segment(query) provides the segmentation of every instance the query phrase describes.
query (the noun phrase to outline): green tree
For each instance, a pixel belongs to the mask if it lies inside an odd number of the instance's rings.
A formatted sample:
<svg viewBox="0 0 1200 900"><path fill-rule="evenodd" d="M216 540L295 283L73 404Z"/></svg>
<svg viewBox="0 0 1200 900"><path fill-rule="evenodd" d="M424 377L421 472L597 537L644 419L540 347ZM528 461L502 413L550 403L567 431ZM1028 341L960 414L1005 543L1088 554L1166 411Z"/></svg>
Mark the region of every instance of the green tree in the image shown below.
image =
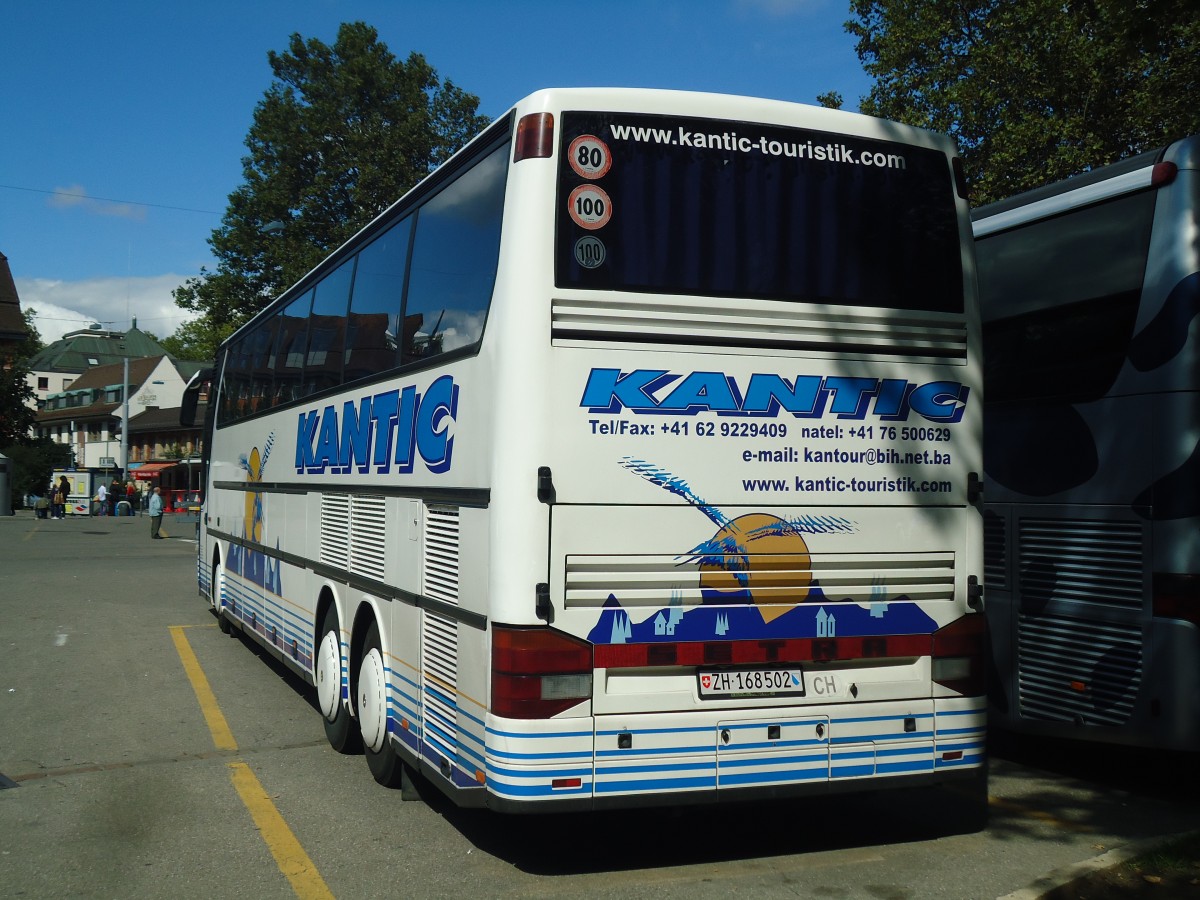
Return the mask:
<svg viewBox="0 0 1200 900"><path fill-rule="evenodd" d="M1193 100L1200 85L1200 5L1193 0L851 0L847 31L857 37L857 53L875 84L859 106L863 112L952 134L960 147L975 203L985 203L1132 155L1200 130L1200 106Z"/></svg>
<svg viewBox="0 0 1200 900"><path fill-rule="evenodd" d="M29 383L29 370L26 359L19 356L15 347L0 351L0 448L12 445L27 439L36 420L36 410L29 405L35 394Z"/></svg>
<svg viewBox="0 0 1200 900"><path fill-rule="evenodd" d="M232 322L214 327L207 315L200 318L183 323L170 335L159 342L167 352L177 359L199 361L214 361L220 343L232 333L234 329Z"/></svg>
<svg viewBox="0 0 1200 900"><path fill-rule="evenodd" d="M45 496L53 470L67 467L73 464L74 456L69 446L57 443L49 438L26 438L20 442L5 447L1 452L13 460L13 476L10 485L14 510L21 508L25 495Z"/></svg>
<svg viewBox="0 0 1200 900"><path fill-rule="evenodd" d="M274 80L255 110L246 143L249 153L243 160L244 183L232 193L221 225L208 239L218 263L214 272L202 271L173 292L177 305L199 314L203 322L195 327L215 333L244 322L404 193L488 123L477 112L479 99L440 79L422 55L415 53L400 62L379 39L375 28L358 22L341 24L333 46L292 34L287 52L267 54Z"/></svg>

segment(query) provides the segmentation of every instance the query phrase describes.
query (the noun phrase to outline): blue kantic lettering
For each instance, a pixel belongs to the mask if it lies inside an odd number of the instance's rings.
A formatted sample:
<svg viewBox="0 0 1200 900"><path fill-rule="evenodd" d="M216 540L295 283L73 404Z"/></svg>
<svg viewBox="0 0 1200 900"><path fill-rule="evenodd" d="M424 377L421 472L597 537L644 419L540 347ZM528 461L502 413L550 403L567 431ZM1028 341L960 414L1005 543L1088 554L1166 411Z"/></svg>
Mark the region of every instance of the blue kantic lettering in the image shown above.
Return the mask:
<svg viewBox="0 0 1200 900"><path fill-rule="evenodd" d="M299 413L297 423L295 467L298 474L366 474L372 470L379 474L412 472L418 456L430 473L441 474L451 469L454 441L452 427L457 415L459 388L448 374L433 381L422 395L413 385L341 403L341 408L331 405Z"/></svg>
<svg viewBox="0 0 1200 900"><path fill-rule="evenodd" d="M759 417L777 417L781 412L799 418L821 418L828 415L841 419L864 419L869 415L887 421L906 421L912 412L932 422L951 424L961 421L971 388L955 381L935 381L918 385L902 379L878 379L866 377L798 375L791 379L777 374L752 374L743 388L733 376L718 372L671 373L661 369L624 371L618 369L592 368L579 405L594 413L618 413L626 409L637 414L666 415L693 415L700 412Z"/></svg>

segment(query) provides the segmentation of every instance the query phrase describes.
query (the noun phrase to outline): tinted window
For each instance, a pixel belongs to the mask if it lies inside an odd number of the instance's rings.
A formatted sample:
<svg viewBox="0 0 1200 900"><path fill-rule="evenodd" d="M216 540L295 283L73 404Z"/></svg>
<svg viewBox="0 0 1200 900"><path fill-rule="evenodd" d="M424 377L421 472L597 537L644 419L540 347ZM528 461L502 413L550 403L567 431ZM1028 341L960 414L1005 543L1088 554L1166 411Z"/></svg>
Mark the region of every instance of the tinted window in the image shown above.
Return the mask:
<svg viewBox="0 0 1200 900"><path fill-rule="evenodd" d="M309 291L294 300L284 309L280 320L278 348L276 352L273 387L275 394L275 406L299 398L307 339L307 327L313 292Z"/></svg>
<svg viewBox="0 0 1200 900"><path fill-rule="evenodd" d="M342 384L342 353L350 294L354 271L354 259L350 258L316 285L309 325L304 378L305 396Z"/></svg>
<svg viewBox="0 0 1200 900"><path fill-rule="evenodd" d="M387 370L399 362L398 354L401 307L412 220L407 218L392 226L363 250L359 255L347 332L345 359L345 381L349 382Z"/></svg>
<svg viewBox="0 0 1200 900"><path fill-rule="evenodd" d="M960 237L951 168L944 152L819 132L739 122L593 113L565 113L562 134L556 248L556 284L565 287L708 295L958 312L964 308Z"/></svg>
<svg viewBox="0 0 1200 900"><path fill-rule="evenodd" d="M509 149L507 143L471 167L422 206L418 212L401 341L404 361L421 359L472 344L480 339L495 280Z"/></svg>
<svg viewBox="0 0 1200 900"><path fill-rule="evenodd" d="M1144 277L1155 194L1148 191L985 237L975 243L984 323L985 391L989 402L1057 397L1078 402L1102 397L1110 390L1128 354Z"/></svg>

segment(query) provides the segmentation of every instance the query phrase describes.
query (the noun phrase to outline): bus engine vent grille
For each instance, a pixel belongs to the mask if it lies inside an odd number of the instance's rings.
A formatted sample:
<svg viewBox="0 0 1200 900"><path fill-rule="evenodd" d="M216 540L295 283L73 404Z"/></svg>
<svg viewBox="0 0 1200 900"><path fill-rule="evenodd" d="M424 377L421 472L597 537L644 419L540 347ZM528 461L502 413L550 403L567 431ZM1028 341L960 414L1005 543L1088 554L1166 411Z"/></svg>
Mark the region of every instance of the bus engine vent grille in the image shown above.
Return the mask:
<svg viewBox="0 0 1200 900"><path fill-rule="evenodd" d="M909 313L883 314L851 310L827 312L813 305L742 299L735 304L720 299L659 297L651 295L631 295L622 302L584 298L553 299L551 314L552 342L557 346L591 346L608 343L666 345L685 350L693 347L699 352L721 347L722 352L788 355L868 356L876 360L894 359L965 364L967 353L966 325L931 314Z"/></svg>
<svg viewBox="0 0 1200 900"><path fill-rule="evenodd" d="M423 727L424 738L436 753L452 764L458 764L457 679L458 647L458 622L426 608L422 613L421 668ZM459 510L453 507L426 506L424 518L424 573L421 592L427 597L457 606L459 602Z"/></svg>
<svg viewBox="0 0 1200 900"><path fill-rule="evenodd" d="M1142 638L1139 628L1070 617L1021 612L1018 617L1018 640L1019 702L1022 715L1032 719L1114 726L1124 724L1131 715L1142 679Z"/></svg>
<svg viewBox="0 0 1200 900"><path fill-rule="evenodd" d="M456 507L427 506L424 521L424 574L423 595L455 606L459 605L459 511Z"/></svg>
<svg viewBox="0 0 1200 900"><path fill-rule="evenodd" d="M1130 610L1141 610L1145 596L1143 566L1143 529L1139 522L1026 518L1019 521L1019 576L1023 607L1040 607L1051 601L1074 601Z"/></svg>
<svg viewBox="0 0 1200 900"><path fill-rule="evenodd" d="M356 497L352 500L351 519L350 572L383 581L386 577L386 567L387 499L377 496Z"/></svg>
<svg viewBox="0 0 1200 900"><path fill-rule="evenodd" d="M745 605L748 590L756 605L794 605L801 602L847 602L881 604L901 600L953 600L955 580L955 554L951 551L918 553L730 554L722 566L719 554L708 554L701 560L675 555L605 556L599 555L567 555L565 601L566 608L602 608L612 596L624 607L644 607Z"/></svg>
<svg viewBox="0 0 1200 900"><path fill-rule="evenodd" d="M350 538L350 496L343 494L323 494L321 499L320 562L343 570L348 569Z"/></svg>

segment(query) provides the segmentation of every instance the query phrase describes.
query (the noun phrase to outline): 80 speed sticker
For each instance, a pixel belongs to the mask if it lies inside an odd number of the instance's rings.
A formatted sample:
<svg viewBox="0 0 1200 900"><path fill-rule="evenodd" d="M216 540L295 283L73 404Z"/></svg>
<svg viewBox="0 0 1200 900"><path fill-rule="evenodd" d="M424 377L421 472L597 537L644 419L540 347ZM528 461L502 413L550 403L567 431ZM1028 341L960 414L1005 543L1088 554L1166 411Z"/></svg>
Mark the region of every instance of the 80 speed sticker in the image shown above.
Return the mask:
<svg viewBox="0 0 1200 900"><path fill-rule="evenodd" d="M604 141L591 134L584 134L574 139L569 146L568 154L571 167L581 177L593 180L603 177L609 170L612 160L611 153Z"/></svg>

